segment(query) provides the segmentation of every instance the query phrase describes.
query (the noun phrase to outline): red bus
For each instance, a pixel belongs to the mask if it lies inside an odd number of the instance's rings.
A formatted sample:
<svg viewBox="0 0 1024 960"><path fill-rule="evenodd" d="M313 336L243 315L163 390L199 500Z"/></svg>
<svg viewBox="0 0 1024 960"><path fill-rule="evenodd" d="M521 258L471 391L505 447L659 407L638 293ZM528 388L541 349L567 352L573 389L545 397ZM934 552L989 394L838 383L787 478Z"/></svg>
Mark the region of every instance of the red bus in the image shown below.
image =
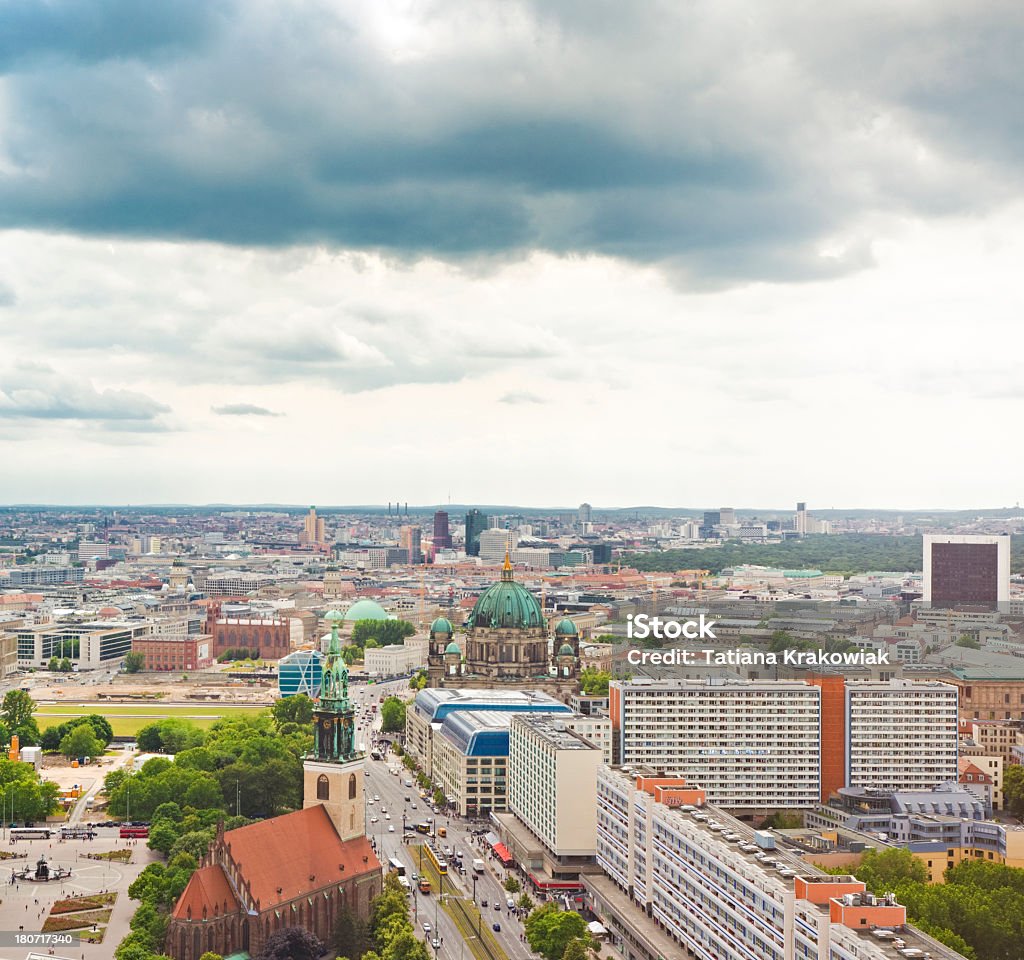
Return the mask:
<svg viewBox="0 0 1024 960"><path fill-rule="evenodd" d="M146 826L121 826L119 834L120 838L148 838L150 829Z"/></svg>

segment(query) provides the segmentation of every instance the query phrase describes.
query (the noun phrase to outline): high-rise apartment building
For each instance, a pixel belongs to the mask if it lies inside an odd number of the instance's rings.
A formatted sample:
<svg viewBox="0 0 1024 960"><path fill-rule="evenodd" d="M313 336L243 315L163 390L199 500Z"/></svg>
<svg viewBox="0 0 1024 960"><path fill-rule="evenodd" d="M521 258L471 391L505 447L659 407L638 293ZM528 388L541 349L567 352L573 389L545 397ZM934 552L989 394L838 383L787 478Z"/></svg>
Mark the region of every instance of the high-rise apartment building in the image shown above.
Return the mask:
<svg viewBox="0 0 1024 960"><path fill-rule="evenodd" d="M447 511L439 510L434 513L432 542L435 550L442 549L448 549L452 547L452 539L449 530L449 516Z"/></svg>
<svg viewBox="0 0 1024 960"><path fill-rule="evenodd" d="M421 548L421 531L418 526L406 525L400 529L400 548L404 553L408 564L420 564L423 560Z"/></svg>
<svg viewBox="0 0 1024 960"><path fill-rule="evenodd" d="M712 680L651 680L613 681L609 689L614 761L623 765L640 765L694 782L705 790L709 801L730 807L810 807L820 801L820 693L818 688L800 681Z"/></svg>
<svg viewBox="0 0 1024 960"><path fill-rule="evenodd" d="M916 681L895 679L888 681L851 681L846 683L847 747L847 785L853 787L872 787L889 790L929 789L939 783L958 780L958 692L955 686L937 681Z"/></svg>
<svg viewBox="0 0 1024 960"><path fill-rule="evenodd" d="M684 777L706 789L708 801L730 808L807 807L826 800L845 786L875 786L885 789L927 789L958 778L957 687L936 681L846 681L840 676L785 681L645 679L612 682L608 693L614 763L649 767L661 774Z"/></svg>
<svg viewBox="0 0 1024 960"><path fill-rule="evenodd" d="M578 525L581 527L592 522L592 509L591 504L584 502L578 507Z"/></svg>
<svg viewBox="0 0 1024 960"><path fill-rule="evenodd" d="M479 536L488 526L488 516L477 509L471 509L465 515L465 551L468 556L479 556Z"/></svg>
<svg viewBox="0 0 1024 960"><path fill-rule="evenodd" d="M1010 553L1010 536L955 535L925 535L923 539L923 601L934 605L975 604L993 605L1009 601Z"/></svg>
<svg viewBox="0 0 1024 960"><path fill-rule="evenodd" d="M853 876L825 875L794 853L776 846L773 835L756 832L713 806L703 805L686 782L604 768L597 772L597 861L605 875L581 875L589 906L621 945L626 960L653 960L660 957L699 960L891 960L897 956L957 960L962 956L906 924L906 911L892 894L875 897ZM892 938L876 936L879 929L898 929L903 945L897 954Z"/></svg>
<svg viewBox="0 0 1024 960"><path fill-rule="evenodd" d="M727 526L735 525L736 521L735 509L731 507L722 507L719 512L720 520L720 525Z"/></svg>

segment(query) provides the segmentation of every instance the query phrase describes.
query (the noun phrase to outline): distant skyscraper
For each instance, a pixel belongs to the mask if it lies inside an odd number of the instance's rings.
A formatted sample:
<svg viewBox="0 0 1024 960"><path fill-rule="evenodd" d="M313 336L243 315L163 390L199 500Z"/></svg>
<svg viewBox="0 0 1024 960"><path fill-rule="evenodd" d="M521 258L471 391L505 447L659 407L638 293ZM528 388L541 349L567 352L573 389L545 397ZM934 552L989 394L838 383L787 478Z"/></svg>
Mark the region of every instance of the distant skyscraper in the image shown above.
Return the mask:
<svg viewBox="0 0 1024 960"><path fill-rule="evenodd" d="M578 507L578 522L581 527L592 522L592 509L591 504L584 502Z"/></svg>
<svg viewBox="0 0 1024 960"><path fill-rule="evenodd" d="M400 528L400 547L406 555L408 564L418 564L422 562L421 541L421 532L418 526L407 525Z"/></svg>
<svg viewBox="0 0 1024 960"><path fill-rule="evenodd" d="M797 502L794 526L795 532L802 536L807 534L808 530L808 518L806 506L806 502Z"/></svg>
<svg viewBox="0 0 1024 960"><path fill-rule="evenodd" d="M447 549L452 547L452 539L449 530L449 517L447 511L437 510L434 515L432 540L435 549Z"/></svg>
<svg viewBox="0 0 1024 960"><path fill-rule="evenodd" d="M300 537L300 543L307 545L326 543L325 521L317 516L316 510L315 506L311 506L307 515L304 520L304 527Z"/></svg>
<svg viewBox="0 0 1024 960"><path fill-rule="evenodd" d="M479 556L479 538L482 531L488 528L488 517L477 509L472 509L467 512L465 519L465 553L470 556Z"/></svg>
<svg viewBox="0 0 1024 960"><path fill-rule="evenodd" d="M719 526L722 522L720 509L715 511L705 511L703 515L703 521L700 528L700 534L703 539L708 539L715 536L715 527Z"/></svg>
<svg viewBox="0 0 1024 960"><path fill-rule="evenodd" d="M518 541L516 534L512 531L500 528L493 528L481 532L479 543L479 555L483 561L496 563L504 559L506 553L515 549Z"/></svg>
<svg viewBox="0 0 1024 960"><path fill-rule="evenodd" d="M942 606L960 603L992 605L1009 600L1010 554L1010 536L955 535L926 535L923 539L923 601Z"/></svg>
<svg viewBox="0 0 1024 960"><path fill-rule="evenodd" d="M735 509L730 507L722 507L719 512L720 522L723 525L734 525L736 522Z"/></svg>

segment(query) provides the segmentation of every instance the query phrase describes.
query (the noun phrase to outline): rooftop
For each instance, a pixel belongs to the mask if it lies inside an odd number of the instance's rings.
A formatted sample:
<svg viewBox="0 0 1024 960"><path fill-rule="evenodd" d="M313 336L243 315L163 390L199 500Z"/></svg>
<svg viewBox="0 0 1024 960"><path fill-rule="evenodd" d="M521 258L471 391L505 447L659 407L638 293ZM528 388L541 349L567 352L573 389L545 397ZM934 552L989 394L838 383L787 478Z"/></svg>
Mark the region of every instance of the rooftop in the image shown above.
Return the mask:
<svg viewBox="0 0 1024 960"><path fill-rule="evenodd" d="M552 745L558 750L600 750L598 748L574 731L567 728L564 720L556 715L540 714L520 714L511 716L511 722L525 726L544 740Z"/></svg>

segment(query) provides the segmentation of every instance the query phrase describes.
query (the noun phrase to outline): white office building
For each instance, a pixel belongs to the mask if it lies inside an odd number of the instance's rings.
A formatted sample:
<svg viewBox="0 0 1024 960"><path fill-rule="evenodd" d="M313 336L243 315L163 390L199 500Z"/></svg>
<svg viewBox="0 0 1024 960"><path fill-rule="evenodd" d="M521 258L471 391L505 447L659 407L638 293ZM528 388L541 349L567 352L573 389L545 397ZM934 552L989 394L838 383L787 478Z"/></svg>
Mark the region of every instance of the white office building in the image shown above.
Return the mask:
<svg viewBox="0 0 1024 960"><path fill-rule="evenodd" d="M509 728L508 787L508 807L531 831L555 857L565 861L594 856L596 841L596 776L602 762L601 750L569 728L566 717L540 714L514 714Z"/></svg>

